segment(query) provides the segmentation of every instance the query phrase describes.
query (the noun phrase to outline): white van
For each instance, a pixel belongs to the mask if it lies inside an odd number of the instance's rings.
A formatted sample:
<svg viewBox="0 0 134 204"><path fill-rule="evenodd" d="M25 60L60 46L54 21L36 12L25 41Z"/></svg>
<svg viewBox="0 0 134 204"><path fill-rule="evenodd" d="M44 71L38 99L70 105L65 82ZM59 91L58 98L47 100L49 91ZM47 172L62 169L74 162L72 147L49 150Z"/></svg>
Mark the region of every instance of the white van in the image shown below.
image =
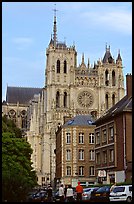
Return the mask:
<svg viewBox="0 0 134 204"><path fill-rule="evenodd" d="M132 185L124 185L120 186L115 186L110 193L109 197L110 201L123 201L132 202Z"/></svg>

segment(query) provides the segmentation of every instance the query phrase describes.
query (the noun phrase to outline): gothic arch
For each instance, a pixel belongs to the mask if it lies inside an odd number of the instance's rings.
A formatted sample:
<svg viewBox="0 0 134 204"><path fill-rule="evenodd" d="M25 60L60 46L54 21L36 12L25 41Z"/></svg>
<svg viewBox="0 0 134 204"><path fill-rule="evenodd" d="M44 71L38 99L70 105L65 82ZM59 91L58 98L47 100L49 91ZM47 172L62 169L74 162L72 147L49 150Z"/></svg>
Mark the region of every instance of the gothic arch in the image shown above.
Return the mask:
<svg viewBox="0 0 134 204"><path fill-rule="evenodd" d="M64 92L63 105L65 109L67 106L67 92L65 90Z"/></svg>
<svg viewBox="0 0 134 204"><path fill-rule="evenodd" d="M107 93L106 92L105 99L106 111L109 107L109 94Z"/></svg>
<svg viewBox="0 0 134 204"><path fill-rule="evenodd" d="M27 114L26 110L22 110L21 113L21 121L22 121L21 125L22 129L26 129L27 127Z"/></svg>
<svg viewBox="0 0 134 204"><path fill-rule="evenodd" d="M112 96L112 106L115 105L115 93L113 93Z"/></svg>
<svg viewBox="0 0 134 204"><path fill-rule="evenodd" d="M9 118L14 121L15 124L16 122L16 111L13 109L11 109L8 113Z"/></svg>
<svg viewBox="0 0 134 204"><path fill-rule="evenodd" d="M112 74L112 86L115 86L115 71L113 69Z"/></svg>
<svg viewBox="0 0 134 204"><path fill-rule="evenodd" d="M109 73L107 69L105 72L105 85L108 86L109 84Z"/></svg>
<svg viewBox="0 0 134 204"><path fill-rule="evenodd" d="M64 60L64 73L67 73L67 62L68 61Z"/></svg>
<svg viewBox="0 0 134 204"><path fill-rule="evenodd" d="M60 73L60 60L58 58L57 63L57 73Z"/></svg>
<svg viewBox="0 0 134 204"><path fill-rule="evenodd" d="M56 93L56 108L59 108L60 106L60 92L58 90Z"/></svg>

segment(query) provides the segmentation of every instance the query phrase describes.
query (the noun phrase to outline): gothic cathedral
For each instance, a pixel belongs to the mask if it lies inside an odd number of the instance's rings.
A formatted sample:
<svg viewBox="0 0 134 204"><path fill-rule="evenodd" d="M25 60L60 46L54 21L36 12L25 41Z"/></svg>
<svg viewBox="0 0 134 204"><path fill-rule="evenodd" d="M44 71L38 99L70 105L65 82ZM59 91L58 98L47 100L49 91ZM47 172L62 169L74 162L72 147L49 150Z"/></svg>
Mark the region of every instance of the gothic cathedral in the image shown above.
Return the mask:
<svg viewBox="0 0 134 204"><path fill-rule="evenodd" d="M33 166L37 172L38 180L38 184L53 182L55 177L55 156L56 132L59 126L63 125L66 118L71 118L77 115L84 114L91 114L96 119L106 112L105 111L111 107L123 97L124 97L124 81L122 59L119 51L115 61L111 54L110 49L111 48L106 46L106 50L103 59L99 59L92 67L90 64L90 60L86 65L83 53L81 63L78 67L77 64L77 53L75 45L68 47L65 42L59 42L57 39L57 34L56 15L54 15L53 36L52 35L46 53L45 86L39 90L29 102L27 106L27 127L26 136L33 149L32 162L33 160Z"/></svg>

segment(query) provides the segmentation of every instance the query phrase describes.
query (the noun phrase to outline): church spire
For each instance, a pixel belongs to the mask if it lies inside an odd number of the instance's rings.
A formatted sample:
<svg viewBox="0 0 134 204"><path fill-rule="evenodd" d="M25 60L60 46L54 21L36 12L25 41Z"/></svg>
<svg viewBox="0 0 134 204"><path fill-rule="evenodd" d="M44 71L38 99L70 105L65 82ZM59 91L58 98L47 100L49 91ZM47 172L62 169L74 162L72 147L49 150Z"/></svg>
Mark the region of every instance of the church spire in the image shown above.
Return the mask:
<svg viewBox="0 0 134 204"><path fill-rule="evenodd" d="M56 19L56 11L59 11L57 10L56 9L56 3L55 5L55 9L53 9L54 11L54 20L53 33L53 37L54 45L56 48L57 36L57 32Z"/></svg>

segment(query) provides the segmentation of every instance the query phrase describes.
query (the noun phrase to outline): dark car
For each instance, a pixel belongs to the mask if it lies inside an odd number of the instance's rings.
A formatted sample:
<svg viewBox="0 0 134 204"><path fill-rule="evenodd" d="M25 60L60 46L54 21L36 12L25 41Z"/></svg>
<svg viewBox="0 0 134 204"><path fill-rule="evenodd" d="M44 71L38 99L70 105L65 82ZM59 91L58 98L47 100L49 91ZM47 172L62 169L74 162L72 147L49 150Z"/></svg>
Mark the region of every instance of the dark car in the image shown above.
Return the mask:
<svg viewBox="0 0 134 204"><path fill-rule="evenodd" d="M101 187L95 191L91 193L90 201L93 202L109 202L110 201L109 198L110 190L110 186L104 186L102 187Z"/></svg>
<svg viewBox="0 0 134 204"><path fill-rule="evenodd" d="M47 192L45 191L39 191L30 195L27 201L30 202L42 202L47 201Z"/></svg>
<svg viewBox="0 0 134 204"><path fill-rule="evenodd" d="M53 201L57 202L60 201L59 192L60 191L56 191L54 192L53 193Z"/></svg>

